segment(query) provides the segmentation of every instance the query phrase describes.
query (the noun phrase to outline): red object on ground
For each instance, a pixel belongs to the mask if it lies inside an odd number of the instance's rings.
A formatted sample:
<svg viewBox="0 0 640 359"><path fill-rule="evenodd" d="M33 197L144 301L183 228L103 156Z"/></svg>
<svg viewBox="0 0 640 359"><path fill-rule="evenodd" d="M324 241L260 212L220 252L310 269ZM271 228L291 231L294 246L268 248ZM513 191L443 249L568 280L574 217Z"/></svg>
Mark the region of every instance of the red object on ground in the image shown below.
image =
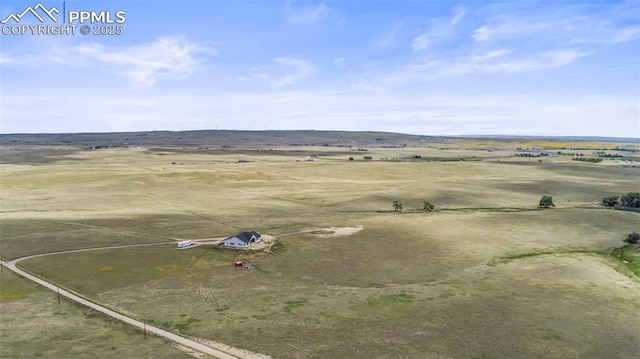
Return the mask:
<svg viewBox="0 0 640 359"><path fill-rule="evenodd" d="M238 261L234 263L234 266L237 267L243 267L243 263L244 262Z"/></svg>

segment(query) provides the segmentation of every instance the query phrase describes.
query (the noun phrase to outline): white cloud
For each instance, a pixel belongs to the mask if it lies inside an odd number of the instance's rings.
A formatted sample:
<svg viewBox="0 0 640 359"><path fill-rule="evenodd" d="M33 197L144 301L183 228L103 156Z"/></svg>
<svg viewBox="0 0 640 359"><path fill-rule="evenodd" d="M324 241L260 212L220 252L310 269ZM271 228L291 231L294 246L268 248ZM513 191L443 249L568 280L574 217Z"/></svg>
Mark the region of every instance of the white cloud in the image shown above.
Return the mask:
<svg viewBox="0 0 640 359"><path fill-rule="evenodd" d="M442 64L442 61L436 60L429 60L431 61L424 62L417 64L413 64L408 67L413 71L419 71L436 68L438 65Z"/></svg>
<svg viewBox="0 0 640 359"><path fill-rule="evenodd" d="M425 33L413 39L411 46L414 50L419 51L426 49L429 43L429 39L430 35L429 33Z"/></svg>
<svg viewBox="0 0 640 359"><path fill-rule="evenodd" d="M566 48L534 53L520 53L510 49L500 49L476 55L467 55L454 58L436 58L421 62L404 65L385 71L373 71L351 76L352 89L366 89L376 93L383 93L391 91L400 86L405 86L411 84L428 87L433 83L441 82L443 78L455 76L460 77L473 74L485 74L508 75L527 73L565 66L569 65L593 53L573 48Z"/></svg>
<svg viewBox="0 0 640 359"><path fill-rule="evenodd" d="M297 5L289 3L285 10L285 17L287 22L297 24L310 24L318 22L328 14L331 9L322 3L313 6L301 5Z"/></svg>
<svg viewBox="0 0 640 359"><path fill-rule="evenodd" d="M453 9L453 12L450 23L453 26L457 25L464 17L466 14L466 9L458 6Z"/></svg>
<svg viewBox="0 0 640 359"><path fill-rule="evenodd" d="M87 93L65 89L56 92L40 89L28 95L12 93L5 96L3 108L3 133L23 131L31 126L41 132L90 131L130 131L154 129L180 130L213 128L234 129L281 129L378 130L435 135L478 134L638 136L638 104L633 95L617 98L602 95L558 97L532 94L494 95L482 93L389 93L379 96L359 91L326 92L290 91L271 91L260 93L233 93L167 92L133 98L114 90ZM45 127L39 121L43 118L56 119L47 121ZM87 113L92 113L91 120L87 121Z"/></svg>
<svg viewBox="0 0 640 359"><path fill-rule="evenodd" d="M475 30L473 35L471 36L477 41L485 41L489 39L491 37L492 29L489 25L484 25L479 28Z"/></svg>
<svg viewBox="0 0 640 359"><path fill-rule="evenodd" d="M640 25L637 25L626 28L621 29L615 32L614 35L609 43L614 43L625 42L640 39Z"/></svg>
<svg viewBox="0 0 640 359"><path fill-rule="evenodd" d="M398 22L390 29L378 36L375 42L377 46L384 47L390 47L394 45L396 41L397 34L399 33L403 26L403 22Z"/></svg>
<svg viewBox="0 0 640 359"><path fill-rule="evenodd" d="M5 65L12 65L14 62L16 60L11 57L4 54L0 53L0 66Z"/></svg>
<svg viewBox="0 0 640 359"><path fill-rule="evenodd" d="M205 44L191 41L183 37L159 37L152 43L123 47L111 47L96 43L87 43L68 47L63 51L52 48L40 52L3 54L0 60L0 65L13 66L41 67L58 64L74 67L87 67L96 66L111 70L147 86L152 86L159 80L164 78L173 79L185 79L192 75L199 67L199 57L202 55L217 56L216 50Z"/></svg>
<svg viewBox="0 0 640 359"><path fill-rule="evenodd" d="M159 79L163 78L176 79L183 79L192 75L198 67L198 55L205 53L216 56L216 52L207 46L178 37L162 37L152 43L120 49L113 49L97 44L76 46L75 51L79 54L98 61L104 65L113 68L131 78L150 87Z"/></svg>
<svg viewBox="0 0 640 359"><path fill-rule="evenodd" d="M475 62L476 61L482 61L497 58L509 53L512 50L506 49L500 49L502 50L497 50L486 53L482 55L474 56L471 57L471 60Z"/></svg>
<svg viewBox="0 0 640 359"><path fill-rule="evenodd" d="M314 72L315 68L312 64L304 60L298 58L292 57L282 57L276 59L276 62L281 65L292 69L293 71L278 79L271 85L274 87L281 87L290 85L295 83L305 78Z"/></svg>
<svg viewBox="0 0 640 359"><path fill-rule="evenodd" d="M513 40L520 41L523 47L529 42L538 43L544 42L558 44L613 44L640 39L640 26L637 15L640 10L640 2L630 1L611 7L598 7L596 4L591 12L585 12L585 7L577 3L564 6L554 6L542 7L538 13L522 13L496 16L475 30L471 36L478 43L492 43Z"/></svg>
<svg viewBox="0 0 640 359"><path fill-rule="evenodd" d="M452 15L448 18L435 18L430 20L430 25L428 30L418 36L412 41L411 46L415 51L421 51L426 49L431 44L438 41L442 41L451 38L455 33L455 27L464 17L466 13L465 8L457 7L453 9Z"/></svg>
<svg viewBox="0 0 640 359"><path fill-rule="evenodd" d="M292 56L287 56L276 58L275 61L278 65L277 67L272 66L264 67L260 67L252 69L254 77L264 80L270 83L271 87L278 88L289 86L294 84L306 78L316 71L315 66L310 62L298 57ZM266 73L268 72L272 72L272 74Z"/></svg>
<svg viewBox="0 0 640 359"><path fill-rule="evenodd" d="M443 74L448 75L459 75L473 73L520 73L536 71L564 66L572 63L583 57L590 55L593 52L585 52L570 48L516 56L509 58L505 58L510 51L508 50L497 50L484 55L463 59L449 64L441 69Z"/></svg>
<svg viewBox="0 0 640 359"><path fill-rule="evenodd" d="M570 43L575 44L614 44L632 41L640 39L640 25L634 25L626 27L613 29L605 28L598 31L590 31L590 33L578 36L571 40Z"/></svg>
<svg viewBox="0 0 640 359"><path fill-rule="evenodd" d="M476 29L473 34L472 37L475 41L482 42L494 41L502 38L506 38L534 33L542 30L551 28L553 24L544 22L540 23L529 23L527 20L508 17L499 19L496 23L484 25Z"/></svg>
<svg viewBox="0 0 640 359"><path fill-rule="evenodd" d="M341 69L345 69L346 67L346 59L343 57L335 59L334 58L333 62L337 67Z"/></svg>

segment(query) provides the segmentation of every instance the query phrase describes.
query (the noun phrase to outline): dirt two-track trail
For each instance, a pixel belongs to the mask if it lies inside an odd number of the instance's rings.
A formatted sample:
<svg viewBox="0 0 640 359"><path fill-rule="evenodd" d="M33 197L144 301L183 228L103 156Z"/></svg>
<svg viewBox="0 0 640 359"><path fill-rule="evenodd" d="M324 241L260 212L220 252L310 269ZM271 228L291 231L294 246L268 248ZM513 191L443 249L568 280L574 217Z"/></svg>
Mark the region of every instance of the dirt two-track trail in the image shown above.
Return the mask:
<svg viewBox="0 0 640 359"><path fill-rule="evenodd" d="M255 355L244 350L240 350L248 354L240 357L229 354L196 341L189 339L129 317L103 306L90 301L80 296L63 289L52 283L37 277L17 268L16 264L21 261L32 258L61 254L111 249L158 245L167 245L172 243L164 241L153 243L113 246L83 249L56 252L33 255L19 258L8 261L4 261L0 260L1 265L17 274L59 294L75 302L142 330L170 340L180 345L217 358L222 359L265 358L269 357L262 354L254 353Z"/></svg>

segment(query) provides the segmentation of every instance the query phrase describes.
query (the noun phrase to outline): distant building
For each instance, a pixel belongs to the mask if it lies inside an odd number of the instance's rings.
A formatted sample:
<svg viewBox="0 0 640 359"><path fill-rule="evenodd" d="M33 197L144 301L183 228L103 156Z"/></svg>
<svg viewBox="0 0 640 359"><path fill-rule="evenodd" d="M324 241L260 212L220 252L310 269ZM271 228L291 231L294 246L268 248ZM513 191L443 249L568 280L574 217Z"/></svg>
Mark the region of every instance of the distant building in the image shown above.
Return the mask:
<svg viewBox="0 0 640 359"><path fill-rule="evenodd" d="M260 234L254 231L248 232L243 232L237 235L227 238L222 241L222 245L225 247L238 248L248 248L252 243L256 243L261 241L262 237Z"/></svg>

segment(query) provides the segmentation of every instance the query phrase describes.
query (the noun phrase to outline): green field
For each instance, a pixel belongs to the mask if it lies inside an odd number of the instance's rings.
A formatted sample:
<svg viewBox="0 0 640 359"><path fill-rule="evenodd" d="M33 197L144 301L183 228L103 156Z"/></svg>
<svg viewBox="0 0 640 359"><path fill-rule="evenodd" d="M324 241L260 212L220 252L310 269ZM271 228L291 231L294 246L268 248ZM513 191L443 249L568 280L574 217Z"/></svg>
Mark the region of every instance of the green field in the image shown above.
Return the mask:
<svg viewBox="0 0 640 359"><path fill-rule="evenodd" d="M280 358L629 358L640 352L640 281L633 268L612 254L629 232L638 231L639 214L600 206L601 197L640 191L638 152L616 150L616 146L640 150L638 144L539 140L432 140L428 142L417 141L404 146L377 146L373 139L362 152L339 144L323 146L215 147L207 149L185 146L120 147L96 150L80 147L59 149L53 145L4 145L1 188L0 256L5 259L62 250L165 241L165 245L62 254L25 260L19 266L93 300L182 335L212 340ZM277 244L268 252L234 251L208 246L176 251L172 240L225 237L248 229L277 237ZM50 315L57 310L49 294L8 288L6 275L0 288L3 300ZM540 153L544 147L549 154L564 151L593 156L595 150L625 154L623 159L607 159L599 163L573 161L571 156L517 157L514 153ZM28 340L4 328L2 339L9 357L18 355ZM135 331L97 317L89 322L112 336L136 336ZM325 227L362 226L362 231L348 236L322 237ZM24 314L20 320L3 304L2 322L36 323L38 318ZM77 344L85 349L105 350L99 337L87 336ZM537 209L541 195L553 195L555 209ZM36 348L44 354L54 349L54 339L38 340ZM232 267L236 259L256 263L255 271ZM165 343L166 357L185 355ZM433 212L421 211L423 200L436 204ZM400 199L405 210L394 212L392 201ZM72 318L64 317L58 325L76 325ZM637 250L629 249L624 258L637 258ZM24 335L40 337L43 333L33 330Z"/></svg>

